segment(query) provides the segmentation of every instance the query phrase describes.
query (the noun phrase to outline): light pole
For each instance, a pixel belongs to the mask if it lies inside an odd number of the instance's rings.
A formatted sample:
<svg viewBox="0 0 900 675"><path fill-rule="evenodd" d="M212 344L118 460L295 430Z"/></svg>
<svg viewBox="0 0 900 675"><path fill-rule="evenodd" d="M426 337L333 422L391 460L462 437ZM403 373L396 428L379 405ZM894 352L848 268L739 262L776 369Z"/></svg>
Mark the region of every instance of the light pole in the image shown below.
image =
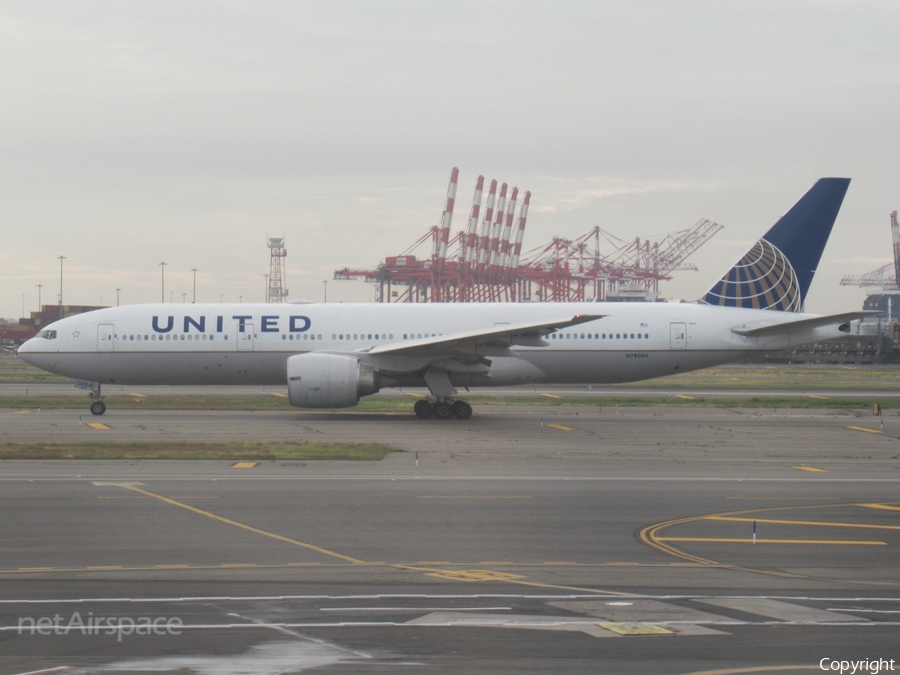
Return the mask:
<svg viewBox="0 0 900 675"><path fill-rule="evenodd" d="M268 303L269 299L269 274L264 274L265 283L264 302Z"/></svg>
<svg viewBox="0 0 900 675"><path fill-rule="evenodd" d="M196 268L192 268L193 276L193 295L192 304L196 304L196 275L198 271L198 269Z"/></svg>
<svg viewBox="0 0 900 675"><path fill-rule="evenodd" d="M59 305L59 318L62 319L63 317L63 262L66 257L62 255L57 258L60 260L60 282Z"/></svg>
<svg viewBox="0 0 900 675"><path fill-rule="evenodd" d="M41 290L44 286L44 284L39 284L37 285L38 293L38 312L40 312L42 308L41 305Z"/></svg>
<svg viewBox="0 0 900 675"><path fill-rule="evenodd" d="M328 281L327 280L323 280L323 302L327 304L327 285Z"/></svg>
<svg viewBox="0 0 900 675"><path fill-rule="evenodd" d="M184 292L182 293L183 299L183 304L187 303L186 302L186 293Z"/></svg>
<svg viewBox="0 0 900 675"><path fill-rule="evenodd" d="M242 303L242 297L244 296L240 295L239 296L239 303Z"/></svg>
<svg viewBox="0 0 900 675"><path fill-rule="evenodd" d="M119 306L120 302L120 288L116 288L116 306Z"/></svg>
<svg viewBox="0 0 900 675"><path fill-rule="evenodd" d="M165 301L165 292L164 271L165 267L168 263L162 262L159 264L161 268L161 302L164 303Z"/></svg>

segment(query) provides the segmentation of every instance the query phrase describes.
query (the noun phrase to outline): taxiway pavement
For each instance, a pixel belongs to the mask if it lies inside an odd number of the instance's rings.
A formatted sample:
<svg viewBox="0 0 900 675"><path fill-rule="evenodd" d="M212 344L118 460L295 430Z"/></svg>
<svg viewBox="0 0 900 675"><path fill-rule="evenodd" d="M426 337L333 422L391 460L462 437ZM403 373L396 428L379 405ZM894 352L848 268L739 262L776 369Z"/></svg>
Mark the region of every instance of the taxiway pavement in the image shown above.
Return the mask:
<svg viewBox="0 0 900 675"><path fill-rule="evenodd" d="M513 408L485 406L470 421L422 421L406 414L108 411L102 429L88 427L75 411L0 411L0 441L135 440L377 440L401 449L379 462L262 462L240 469L232 462L150 461L4 461L0 467L0 663L9 674L67 667L72 672L474 672L694 673L753 667L772 673L816 670L821 659L893 658L900 668L896 636L900 625L900 458L900 417L877 418L839 412L688 409ZM129 622L156 621L142 636Z"/></svg>

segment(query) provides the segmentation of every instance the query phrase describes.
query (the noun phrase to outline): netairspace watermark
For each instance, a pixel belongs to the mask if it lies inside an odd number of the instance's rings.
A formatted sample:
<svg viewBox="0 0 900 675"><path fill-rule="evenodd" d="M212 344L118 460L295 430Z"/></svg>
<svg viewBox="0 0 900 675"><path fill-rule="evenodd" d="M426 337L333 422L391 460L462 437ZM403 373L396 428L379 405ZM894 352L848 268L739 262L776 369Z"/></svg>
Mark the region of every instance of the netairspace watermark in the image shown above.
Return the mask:
<svg viewBox="0 0 900 675"><path fill-rule="evenodd" d="M877 659L872 660L868 659L855 661L841 660L836 660L826 657L819 662L819 666L822 671L832 671L844 674L854 675L858 673L861 674L876 675L881 672L891 672L895 671L895 659Z"/></svg>
<svg viewBox="0 0 900 675"><path fill-rule="evenodd" d="M119 643L127 636L149 636L180 635L184 622L178 617L169 618L163 617L117 617L95 616L92 611L84 617L78 612L74 612L68 620L60 614L42 617L18 617L18 634L42 635L40 636L79 634L88 636L103 635L116 635Z"/></svg>

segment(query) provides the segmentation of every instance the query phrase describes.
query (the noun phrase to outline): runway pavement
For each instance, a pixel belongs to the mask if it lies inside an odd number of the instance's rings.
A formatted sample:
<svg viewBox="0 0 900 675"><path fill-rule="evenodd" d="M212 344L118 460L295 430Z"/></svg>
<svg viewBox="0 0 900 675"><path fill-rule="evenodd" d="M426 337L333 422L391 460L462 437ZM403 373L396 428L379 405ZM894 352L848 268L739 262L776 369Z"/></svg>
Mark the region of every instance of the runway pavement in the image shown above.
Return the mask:
<svg viewBox="0 0 900 675"><path fill-rule="evenodd" d="M0 662L3 672L154 672L203 673L378 672L773 673L821 670L820 660L891 659L900 667L896 636L900 625L900 416L879 418L834 412L695 409L505 408L490 406L467 421L421 421L409 415L287 412L107 412L103 428L89 427L76 411L0 411L0 441L137 440L379 440L400 448L380 462L262 462L240 469L233 462L121 461L5 461L0 466Z"/></svg>

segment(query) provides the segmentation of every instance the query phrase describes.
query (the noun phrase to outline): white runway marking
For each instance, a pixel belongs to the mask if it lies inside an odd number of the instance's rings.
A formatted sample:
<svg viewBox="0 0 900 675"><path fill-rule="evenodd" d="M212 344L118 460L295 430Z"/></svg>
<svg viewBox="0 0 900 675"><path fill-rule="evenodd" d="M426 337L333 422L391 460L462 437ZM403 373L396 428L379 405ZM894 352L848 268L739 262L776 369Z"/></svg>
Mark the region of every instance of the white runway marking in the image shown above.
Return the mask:
<svg viewBox="0 0 900 675"><path fill-rule="evenodd" d="M103 670L122 671L152 671L159 672L188 671L202 675L222 675L226 673L240 673L244 675L277 675L287 672L294 672L354 661L345 651L325 645L306 641L294 640L256 645L242 654L215 656L189 656L185 655L125 660L103 665Z"/></svg>
<svg viewBox="0 0 900 675"><path fill-rule="evenodd" d="M234 601L297 601L320 600L328 601L351 600L515 600L538 600L597 599L596 594L398 594L304 595L238 596L185 596L132 598L128 597L107 597L43 599L0 599L0 604L70 604L93 603L168 603ZM840 596L736 595L694 595L676 594L654 595L630 594L629 598L668 600L743 599L824 602L900 602L900 596L890 597Z"/></svg>
<svg viewBox="0 0 900 675"><path fill-rule="evenodd" d="M737 599L723 599L707 599L701 600L704 604L733 609L743 612L785 621L808 621L813 623L850 622L867 622L865 618L821 610L778 600L759 598Z"/></svg>
<svg viewBox="0 0 900 675"><path fill-rule="evenodd" d="M398 607L325 607L319 608L319 611L327 612L330 611L338 612L345 611L383 611L422 612L458 611L458 607L419 607L415 606L403 607ZM511 611L513 607L475 607L473 608L466 608L466 611Z"/></svg>
<svg viewBox="0 0 900 675"><path fill-rule="evenodd" d="M229 474L199 475L142 474L136 477L110 481L101 478L78 475L52 475L32 473L25 473L1 478L0 482L106 482L116 486L124 484L138 485L137 478L145 481L200 482L248 481L307 481L314 482L343 481L347 482L362 481L373 481L382 482L401 481L424 482L429 481L442 482L465 481L490 482L594 482L722 483L789 483L800 484L823 483L872 484L889 484L900 483L900 478L863 478L785 477L781 478L769 477L715 476L708 477L694 476L681 476L663 477L650 475L642 476L524 476L500 475L496 476L474 475L395 475L385 476L307 475L302 476Z"/></svg>
<svg viewBox="0 0 900 675"><path fill-rule="evenodd" d="M251 622L255 625L269 627L277 631L326 648L339 651L354 657L367 660L373 657L367 653L347 648L341 647L325 640L301 634L291 630L284 626L276 624L269 624L260 620L234 613L229 613L228 616L234 616Z"/></svg>

